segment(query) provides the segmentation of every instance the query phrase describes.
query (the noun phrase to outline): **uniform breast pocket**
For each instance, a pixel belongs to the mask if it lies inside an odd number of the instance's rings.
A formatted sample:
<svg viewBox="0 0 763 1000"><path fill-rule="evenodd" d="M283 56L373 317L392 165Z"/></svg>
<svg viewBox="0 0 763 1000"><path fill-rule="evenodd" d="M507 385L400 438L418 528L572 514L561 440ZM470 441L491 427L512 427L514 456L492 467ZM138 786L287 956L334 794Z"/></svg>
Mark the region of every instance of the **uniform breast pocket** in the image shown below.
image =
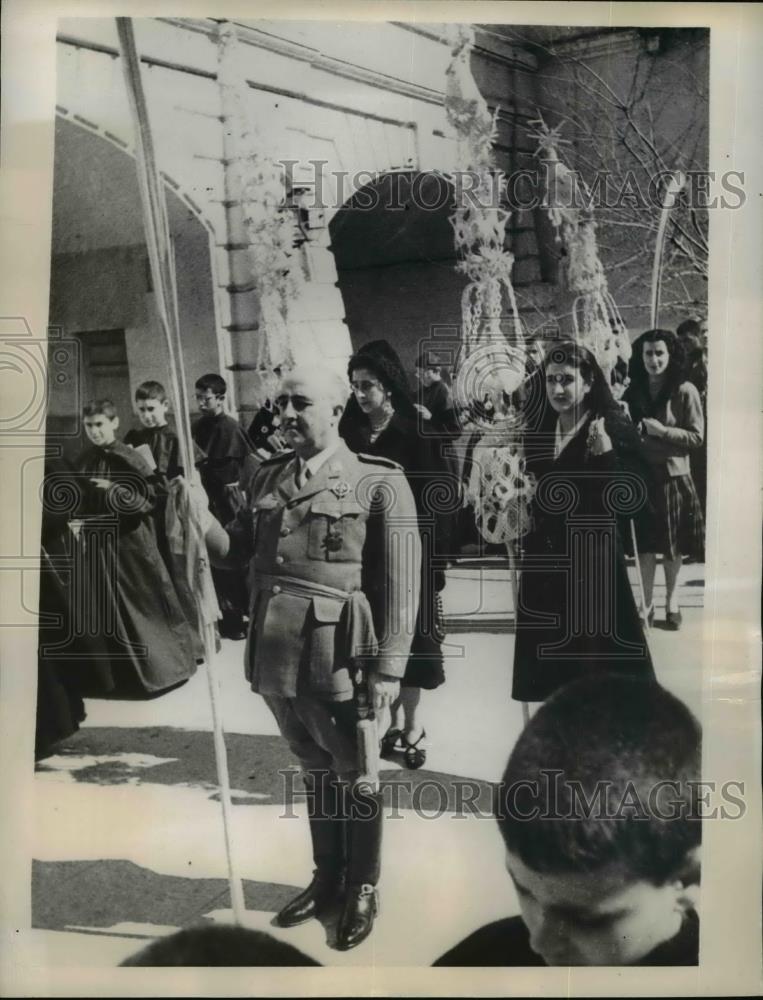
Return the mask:
<svg viewBox="0 0 763 1000"><path fill-rule="evenodd" d="M323 561L359 561L365 532L364 510L358 503L324 500L315 500L311 506L309 515L308 544L308 558Z"/></svg>

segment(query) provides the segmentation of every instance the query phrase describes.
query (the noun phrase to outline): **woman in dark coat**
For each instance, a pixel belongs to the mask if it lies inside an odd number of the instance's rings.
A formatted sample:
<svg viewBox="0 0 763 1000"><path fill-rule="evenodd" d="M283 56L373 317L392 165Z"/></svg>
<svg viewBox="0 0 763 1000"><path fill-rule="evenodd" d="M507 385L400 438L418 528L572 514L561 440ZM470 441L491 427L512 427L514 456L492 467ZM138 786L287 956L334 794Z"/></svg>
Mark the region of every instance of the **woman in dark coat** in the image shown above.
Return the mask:
<svg viewBox="0 0 763 1000"><path fill-rule="evenodd" d="M703 559L704 543L704 522L701 505L691 472L691 457L700 451L704 438L704 416L700 393L685 375L683 349L677 337L671 331L655 329L642 334L634 343L630 366L631 383L625 398L629 405L632 419L641 431L644 452L652 471L650 494L651 510L636 519L640 566L644 587L645 614L650 622L653 617L653 590L657 554L662 553L666 587L666 628L675 631L681 627L681 614L676 594L678 576L684 555Z"/></svg>
<svg viewBox="0 0 763 1000"><path fill-rule="evenodd" d="M535 429L526 435L525 450L526 466L537 482L532 508L533 530L524 539L517 617L512 697L521 701L542 701L563 684L596 670L616 671L654 677L653 667L626 570L616 516L629 516L645 502L644 466L638 436L613 399L605 378L592 354L579 344L569 343L553 346L540 368L548 403Z"/></svg>
<svg viewBox="0 0 763 1000"><path fill-rule="evenodd" d="M423 745L426 735L419 713L421 689L434 689L444 682L440 601L439 595L445 584L444 563L449 547L448 533L456 503L457 485L443 460L439 461L428 439L420 434L404 370L395 350L384 340L370 342L349 361L348 372L353 392L339 425L340 433L353 451L379 456L395 461L403 467L416 501L423 544L421 599L412 647L399 698L393 707L392 725L382 740L382 754L388 755L395 750L402 750L408 768L420 768L427 758ZM452 510L432 510L435 504Z"/></svg>

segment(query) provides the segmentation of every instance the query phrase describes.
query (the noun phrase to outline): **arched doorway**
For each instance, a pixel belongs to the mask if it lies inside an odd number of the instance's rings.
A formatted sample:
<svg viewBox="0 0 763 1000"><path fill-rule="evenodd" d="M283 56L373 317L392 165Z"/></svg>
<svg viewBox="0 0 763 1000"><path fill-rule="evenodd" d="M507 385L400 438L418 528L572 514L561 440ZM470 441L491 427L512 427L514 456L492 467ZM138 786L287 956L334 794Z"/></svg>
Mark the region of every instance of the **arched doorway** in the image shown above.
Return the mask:
<svg viewBox="0 0 763 1000"><path fill-rule="evenodd" d="M372 339L386 338L398 352L407 370L411 371L421 343L441 340L446 353L457 345L461 320L461 297L466 281L456 270L453 230L449 220L454 208L452 184L441 174L404 171L381 174L374 182L358 190L334 216L328 228L353 349Z"/></svg>
<svg viewBox="0 0 763 1000"><path fill-rule="evenodd" d="M169 360L156 313L144 235L137 175L133 157L105 138L60 116L56 121L49 326L60 329L62 338L72 344L77 355L76 374L66 380L51 378L48 413L48 433L51 438L61 435L67 452L73 452L82 444L78 432L81 407L87 398L108 396L117 406L123 431L135 422L132 406L135 387L147 378L169 384ZM223 367L216 331L213 276L209 231L189 206L166 184L168 214L175 255L179 310L189 391L198 375ZM51 371L56 371L57 343L50 339Z"/></svg>

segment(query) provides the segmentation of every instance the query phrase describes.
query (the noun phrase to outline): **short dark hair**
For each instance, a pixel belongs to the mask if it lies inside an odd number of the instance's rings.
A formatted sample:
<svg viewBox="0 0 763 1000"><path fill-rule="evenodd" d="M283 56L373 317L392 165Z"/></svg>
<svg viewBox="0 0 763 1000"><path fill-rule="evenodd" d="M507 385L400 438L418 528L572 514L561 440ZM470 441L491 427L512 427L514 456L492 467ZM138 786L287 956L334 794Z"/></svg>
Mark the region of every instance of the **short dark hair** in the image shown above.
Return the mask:
<svg viewBox="0 0 763 1000"><path fill-rule="evenodd" d="M661 885L686 863L690 851L701 843L701 817L697 783L700 779L701 727L685 705L656 682L621 674L592 675L562 687L543 705L523 730L512 752L496 794L496 814L505 845L533 870L549 873L596 871L611 863L625 862L634 876Z"/></svg>
<svg viewBox="0 0 763 1000"><path fill-rule="evenodd" d="M157 939L137 953L124 960L121 966L188 966L229 967L242 966L276 967L281 966L317 966L321 964L289 944L278 940L268 933L231 925L208 925L183 929L167 937Z"/></svg>
<svg viewBox="0 0 763 1000"><path fill-rule="evenodd" d="M195 388L202 391L209 390L219 397L225 396L227 392L227 385L225 381L219 374L213 373L207 373L195 381Z"/></svg>
<svg viewBox="0 0 763 1000"><path fill-rule="evenodd" d="M135 400L138 401L150 399L155 399L163 402L167 402L167 394L165 388L160 382L153 380L148 380L141 383L135 390Z"/></svg>
<svg viewBox="0 0 763 1000"><path fill-rule="evenodd" d="M105 398L101 398L88 401L83 407L83 417L92 417L102 415L110 419L115 419L118 415L116 408L111 399Z"/></svg>
<svg viewBox="0 0 763 1000"><path fill-rule="evenodd" d="M676 333L679 338L686 336L697 337L701 337L701 327L699 322L694 319L687 319L677 326Z"/></svg>

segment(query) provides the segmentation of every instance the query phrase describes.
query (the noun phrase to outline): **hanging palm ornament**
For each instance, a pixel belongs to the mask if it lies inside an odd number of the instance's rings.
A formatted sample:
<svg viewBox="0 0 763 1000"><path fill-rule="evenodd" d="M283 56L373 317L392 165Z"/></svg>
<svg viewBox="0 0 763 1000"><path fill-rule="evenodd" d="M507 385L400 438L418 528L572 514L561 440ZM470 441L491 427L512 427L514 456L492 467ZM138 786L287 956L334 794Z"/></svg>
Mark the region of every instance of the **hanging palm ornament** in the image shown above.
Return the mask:
<svg viewBox="0 0 763 1000"><path fill-rule="evenodd" d="M581 178L560 159L558 149L568 142L561 138L561 126L550 128L540 116L533 124L538 128L529 135L538 141L537 155L544 166L543 179L543 204L556 231L556 239L563 245L566 255L566 284L573 296L572 319L574 338L593 352L600 366L608 378L619 358L627 363L631 354L630 341L625 323L611 294L599 255L590 193Z"/></svg>
<svg viewBox="0 0 763 1000"><path fill-rule="evenodd" d="M220 25L218 46L219 84L223 92L223 106L230 110L225 123L230 131L233 153L229 167L231 182L230 197L240 202L252 259L252 280L258 296L260 312L256 362L267 388L269 382L276 382L272 370L278 366L284 369L293 367L297 348L289 322L289 306L298 294L303 278L298 252L294 247L294 219L288 207L282 169L268 152L266 144L250 118L246 104L247 84L243 72L236 29L230 22Z"/></svg>
<svg viewBox="0 0 763 1000"><path fill-rule="evenodd" d="M520 414L514 403L525 376L524 338L511 277L514 257L506 247L506 226L511 214L501 206L505 183L501 172L495 169L493 146L497 125L471 73L470 58L475 39L471 25L460 24L449 27L452 59L446 72L445 111L457 141L456 207L451 219L458 259L457 270L468 278L461 299L462 343L453 389L459 405L476 417L484 432L473 453L473 471L466 498L474 508L478 531L490 542L508 544L525 533L529 526L528 507L534 485L526 473L521 450Z"/></svg>

